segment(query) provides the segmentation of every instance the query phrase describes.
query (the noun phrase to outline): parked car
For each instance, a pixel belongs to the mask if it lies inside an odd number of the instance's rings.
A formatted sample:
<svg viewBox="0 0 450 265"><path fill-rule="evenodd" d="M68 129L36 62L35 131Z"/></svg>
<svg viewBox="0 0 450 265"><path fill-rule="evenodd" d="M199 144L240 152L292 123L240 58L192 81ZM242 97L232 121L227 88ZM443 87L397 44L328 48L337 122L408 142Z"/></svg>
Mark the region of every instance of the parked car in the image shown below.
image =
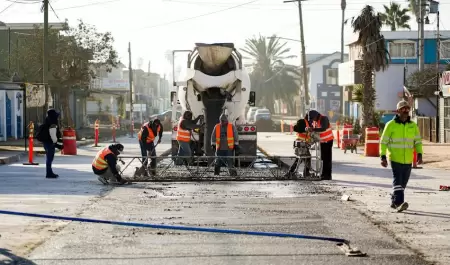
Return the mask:
<svg viewBox="0 0 450 265"><path fill-rule="evenodd" d="M255 122L262 120L271 120L271 114L269 110L267 109L257 109L255 112L253 120Z"/></svg>
<svg viewBox="0 0 450 265"><path fill-rule="evenodd" d="M251 120L254 115L256 111L259 107L250 107L248 111L246 116L246 120L249 122L251 122Z"/></svg>

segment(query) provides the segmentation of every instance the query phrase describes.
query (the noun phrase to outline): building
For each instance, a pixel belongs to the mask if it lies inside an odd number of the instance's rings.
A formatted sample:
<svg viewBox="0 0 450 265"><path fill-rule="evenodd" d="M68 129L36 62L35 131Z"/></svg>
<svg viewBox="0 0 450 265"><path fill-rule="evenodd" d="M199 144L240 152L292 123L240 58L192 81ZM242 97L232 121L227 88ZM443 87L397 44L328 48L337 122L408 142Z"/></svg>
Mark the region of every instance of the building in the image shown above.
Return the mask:
<svg viewBox="0 0 450 265"><path fill-rule="evenodd" d="M384 71L374 73L374 85L377 95L375 106L376 111L382 111L386 113L394 113L397 102L403 97L404 81L413 73L418 70L418 35L417 31L383 31L382 33L386 42L386 47L390 53L391 59L389 67ZM352 87L358 84L362 84L362 76L359 70L362 66L361 53L361 47L354 42L352 42L348 45L349 49L349 61L339 65L339 85L344 86L344 95L343 102L345 115L357 118L361 117L360 108L360 103L352 102ZM424 56L425 67L434 66L437 60L437 41L435 31L425 31ZM416 112L426 116L436 116L436 97L431 98L416 98L414 105ZM441 31L441 37L442 48L440 64L445 65L450 58L450 31Z"/></svg>
<svg viewBox="0 0 450 265"><path fill-rule="evenodd" d="M310 96L310 104L311 108L330 116L330 119L334 121L340 115L333 115L342 113L342 108L341 104L342 100L342 89L338 84L338 66L341 61L341 52L335 52L330 54L307 54L307 66L309 74L309 81L308 85ZM344 61L348 60L348 55L344 53Z"/></svg>
<svg viewBox="0 0 450 265"><path fill-rule="evenodd" d="M446 71L442 73L439 84L440 86L439 110L439 121L438 119L439 127L439 143L450 143L450 71Z"/></svg>
<svg viewBox="0 0 450 265"><path fill-rule="evenodd" d="M23 105L23 93L20 91L6 91L4 86L0 86L0 141L6 141L9 139L16 139L24 137L23 126L23 122L27 123L31 120L37 123L42 122L45 115L45 110L41 107L27 107L27 120L23 120L24 116ZM43 23L5 23L0 21L0 81L10 81L13 74L17 72L20 77L20 66L21 62L11 60L11 55L21 51L19 49L19 44L22 39L28 37L34 30L36 26L42 29ZM57 30L62 30L66 24L62 23L49 23L49 26ZM49 81L51 81L51 75L49 75ZM51 95L47 98L51 99Z"/></svg>

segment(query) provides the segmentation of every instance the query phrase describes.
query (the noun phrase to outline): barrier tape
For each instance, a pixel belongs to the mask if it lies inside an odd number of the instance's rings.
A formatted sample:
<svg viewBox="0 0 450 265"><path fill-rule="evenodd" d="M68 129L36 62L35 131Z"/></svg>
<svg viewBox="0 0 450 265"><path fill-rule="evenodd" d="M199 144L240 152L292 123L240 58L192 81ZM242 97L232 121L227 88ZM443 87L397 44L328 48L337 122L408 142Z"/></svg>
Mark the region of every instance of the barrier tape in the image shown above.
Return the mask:
<svg viewBox="0 0 450 265"><path fill-rule="evenodd" d="M305 239L318 240L349 244L348 240L339 238L325 237L297 234L282 233L270 232L265 232L249 231L229 229L205 228L199 227L177 226L153 224L149 224L129 222L112 221L93 219L60 216L40 214L20 212L0 210L0 214L31 217L51 219L82 222L89 223L95 223L116 225L123 226L139 227L159 229L174 230L190 231L214 233L235 234L272 237L292 238Z"/></svg>

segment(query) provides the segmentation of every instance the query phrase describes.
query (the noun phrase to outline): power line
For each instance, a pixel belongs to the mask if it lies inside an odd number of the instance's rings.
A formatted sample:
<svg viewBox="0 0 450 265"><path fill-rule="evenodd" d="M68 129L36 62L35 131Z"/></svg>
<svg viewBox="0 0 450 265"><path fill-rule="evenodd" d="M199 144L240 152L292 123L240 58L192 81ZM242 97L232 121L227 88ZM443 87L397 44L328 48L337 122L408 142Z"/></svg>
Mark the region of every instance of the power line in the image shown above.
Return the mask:
<svg viewBox="0 0 450 265"><path fill-rule="evenodd" d="M12 0L6 0L6 1L14 3L25 4L34 4L41 3L41 1L39 0L14 0L16 1Z"/></svg>
<svg viewBox="0 0 450 265"><path fill-rule="evenodd" d="M194 19L222 12L237 8L242 6L250 4L261 0L254 0L252 1L251 1L237 5L211 12L202 14L197 16L191 17L186 18L172 21L165 23L158 24L151 26L144 27L139 29L139 30L144 29L148 29L163 26L169 25Z"/></svg>
<svg viewBox="0 0 450 265"><path fill-rule="evenodd" d="M52 11L59 21L61 22L61 20L55 11L53 7L50 2L49 0L49 5Z"/></svg>
<svg viewBox="0 0 450 265"><path fill-rule="evenodd" d="M115 2L122 1L124 0L109 0L107 1L95 2L87 4L75 6L71 6L63 8L57 8L56 10L60 11L63 10L79 8L87 7L97 5L105 4Z"/></svg>
<svg viewBox="0 0 450 265"><path fill-rule="evenodd" d="M0 14L4 12L10 8L10 7L16 3L17 2L14 2L12 3L1 11L0 10Z"/></svg>

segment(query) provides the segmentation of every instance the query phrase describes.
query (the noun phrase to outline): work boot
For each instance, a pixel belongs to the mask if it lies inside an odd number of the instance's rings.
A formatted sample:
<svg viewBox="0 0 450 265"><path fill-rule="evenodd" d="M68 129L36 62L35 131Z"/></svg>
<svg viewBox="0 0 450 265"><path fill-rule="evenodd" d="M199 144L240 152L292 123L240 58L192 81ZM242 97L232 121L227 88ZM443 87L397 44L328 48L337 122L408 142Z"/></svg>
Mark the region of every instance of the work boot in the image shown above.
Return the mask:
<svg viewBox="0 0 450 265"><path fill-rule="evenodd" d="M104 185L108 185L108 181L105 177L101 176L97 176L99 177L97 179Z"/></svg>
<svg viewBox="0 0 450 265"><path fill-rule="evenodd" d="M397 212L401 212L408 209L409 205L407 202L403 202L403 203L399 205L396 209L397 209Z"/></svg>
<svg viewBox="0 0 450 265"><path fill-rule="evenodd" d="M293 172L287 171L289 172L287 172L282 176L288 178L295 176L294 175L296 174Z"/></svg>
<svg viewBox="0 0 450 265"><path fill-rule="evenodd" d="M218 175L216 176L220 175L220 167L215 167L214 170L214 175Z"/></svg>
<svg viewBox="0 0 450 265"><path fill-rule="evenodd" d="M46 175L46 178L51 179L55 179L59 177L59 175L53 173L49 175Z"/></svg>
<svg viewBox="0 0 450 265"><path fill-rule="evenodd" d="M237 172L236 169L231 169L229 170L230 172L229 171L231 177L232 175L233 177L237 176Z"/></svg>

